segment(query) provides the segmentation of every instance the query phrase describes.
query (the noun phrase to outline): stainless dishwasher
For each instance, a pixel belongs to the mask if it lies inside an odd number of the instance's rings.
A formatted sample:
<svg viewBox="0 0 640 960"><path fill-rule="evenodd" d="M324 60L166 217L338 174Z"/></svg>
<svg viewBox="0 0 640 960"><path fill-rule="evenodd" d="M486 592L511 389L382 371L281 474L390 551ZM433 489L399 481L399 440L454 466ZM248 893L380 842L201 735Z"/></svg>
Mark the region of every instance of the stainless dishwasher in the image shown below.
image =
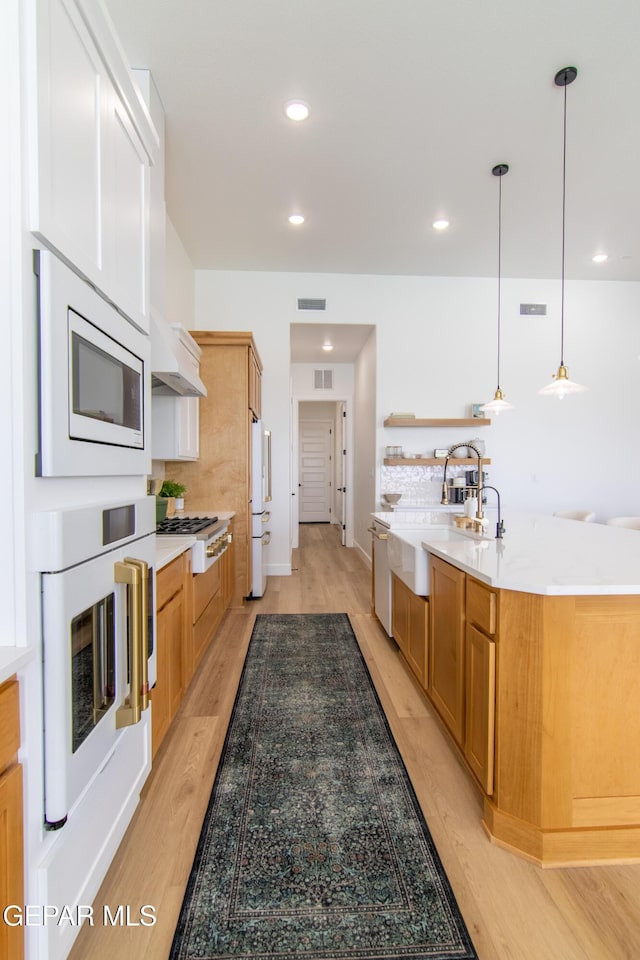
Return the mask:
<svg viewBox="0 0 640 960"><path fill-rule="evenodd" d="M372 536L373 591L373 605L375 613L388 635L392 637L392 606L391 583L391 572L388 559L388 542L389 526L373 517L369 531Z"/></svg>

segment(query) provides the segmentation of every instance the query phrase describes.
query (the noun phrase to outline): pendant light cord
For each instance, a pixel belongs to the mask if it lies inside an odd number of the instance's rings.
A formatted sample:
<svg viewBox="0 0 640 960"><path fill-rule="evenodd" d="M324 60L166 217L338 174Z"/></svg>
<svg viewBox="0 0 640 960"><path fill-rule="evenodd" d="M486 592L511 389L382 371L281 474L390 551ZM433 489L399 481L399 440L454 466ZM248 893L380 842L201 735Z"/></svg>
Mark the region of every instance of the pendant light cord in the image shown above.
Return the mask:
<svg viewBox="0 0 640 960"><path fill-rule="evenodd" d="M560 361L562 366L564 366L564 311L565 289L565 229L566 207L566 152L567 130L567 85L565 82L564 89L564 106L563 129L563 157L562 180L562 245L561 268L561 354Z"/></svg>
<svg viewBox="0 0 640 960"><path fill-rule="evenodd" d="M500 354L501 324L501 240L502 218L502 176L499 176L499 198L498 213L499 217L498 230L498 285L497 306L498 310L497 323L497 389L500 390Z"/></svg>

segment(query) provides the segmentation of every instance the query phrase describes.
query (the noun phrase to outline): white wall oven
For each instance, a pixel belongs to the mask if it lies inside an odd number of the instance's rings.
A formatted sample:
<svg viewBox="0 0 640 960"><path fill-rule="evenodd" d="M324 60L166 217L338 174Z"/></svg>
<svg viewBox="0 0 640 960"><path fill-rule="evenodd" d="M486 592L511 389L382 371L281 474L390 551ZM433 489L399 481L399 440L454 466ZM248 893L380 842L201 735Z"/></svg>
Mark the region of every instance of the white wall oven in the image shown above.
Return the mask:
<svg viewBox="0 0 640 960"><path fill-rule="evenodd" d="M44 825L49 831L63 828L90 786L104 771L108 782L108 761L139 724L141 730L132 735L148 739L148 693L156 678L154 578L155 550L155 498L146 497L127 502L39 513L34 518L34 538L41 577L43 649L44 736ZM132 783L141 776L139 769L127 771Z"/></svg>
<svg viewBox="0 0 640 960"><path fill-rule="evenodd" d="M36 459L36 474L40 476L80 476L137 475L151 472L149 417L150 401L150 344L148 336L139 330L109 302L49 251L34 251L34 270L38 278L38 302L40 373L39 449Z"/></svg>

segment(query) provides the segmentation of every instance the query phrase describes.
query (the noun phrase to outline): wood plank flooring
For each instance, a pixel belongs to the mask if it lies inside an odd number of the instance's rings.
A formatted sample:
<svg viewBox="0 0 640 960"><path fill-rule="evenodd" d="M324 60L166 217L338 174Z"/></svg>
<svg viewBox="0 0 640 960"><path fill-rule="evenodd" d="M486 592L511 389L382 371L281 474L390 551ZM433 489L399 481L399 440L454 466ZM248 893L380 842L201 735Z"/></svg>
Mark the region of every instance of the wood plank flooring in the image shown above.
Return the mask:
<svg viewBox="0 0 640 960"><path fill-rule="evenodd" d="M337 526L302 525L299 549L294 552L293 576L270 578L265 597L227 614L159 752L135 816L94 904L95 926L82 928L70 960L165 960L168 954L256 613L344 612L348 613L430 829L481 960L636 960L640 955L640 865L543 870L491 844L481 826L481 799L476 787L454 753L443 730L395 646L370 613L370 573L355 550L341 547ZM155 906L155 926L108 927L101 924L103 905L129 905L132 923L143 904Z"/></svg>

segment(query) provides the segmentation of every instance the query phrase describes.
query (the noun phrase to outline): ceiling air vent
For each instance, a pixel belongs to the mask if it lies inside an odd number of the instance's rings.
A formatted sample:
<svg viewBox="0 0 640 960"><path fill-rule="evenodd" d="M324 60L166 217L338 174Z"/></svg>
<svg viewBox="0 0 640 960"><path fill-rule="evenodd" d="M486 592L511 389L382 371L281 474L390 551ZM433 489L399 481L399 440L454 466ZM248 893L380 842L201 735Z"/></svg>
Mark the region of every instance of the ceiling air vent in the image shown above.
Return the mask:
<svg viewBox="0 0 640 960"><path fill-rule="evenodd" d="M333 371L330 369L318 369L314 371L314 389L319 389L332 390L332 375Z"/></svg>
<svg viewBox="0 0 640 960"><path fill-rule="evenodd" d="M531 303L520 303L520 315L523 316L527 315L540 316L546 316L547 312L547 304Z"/></svg>
<svg viewBox="0 0 640 960"><path fill-rule="evenodd" d="M307 298L298 298L297 303L297 310L314 311L326 311L326 298L319 299Z"/></svg>

